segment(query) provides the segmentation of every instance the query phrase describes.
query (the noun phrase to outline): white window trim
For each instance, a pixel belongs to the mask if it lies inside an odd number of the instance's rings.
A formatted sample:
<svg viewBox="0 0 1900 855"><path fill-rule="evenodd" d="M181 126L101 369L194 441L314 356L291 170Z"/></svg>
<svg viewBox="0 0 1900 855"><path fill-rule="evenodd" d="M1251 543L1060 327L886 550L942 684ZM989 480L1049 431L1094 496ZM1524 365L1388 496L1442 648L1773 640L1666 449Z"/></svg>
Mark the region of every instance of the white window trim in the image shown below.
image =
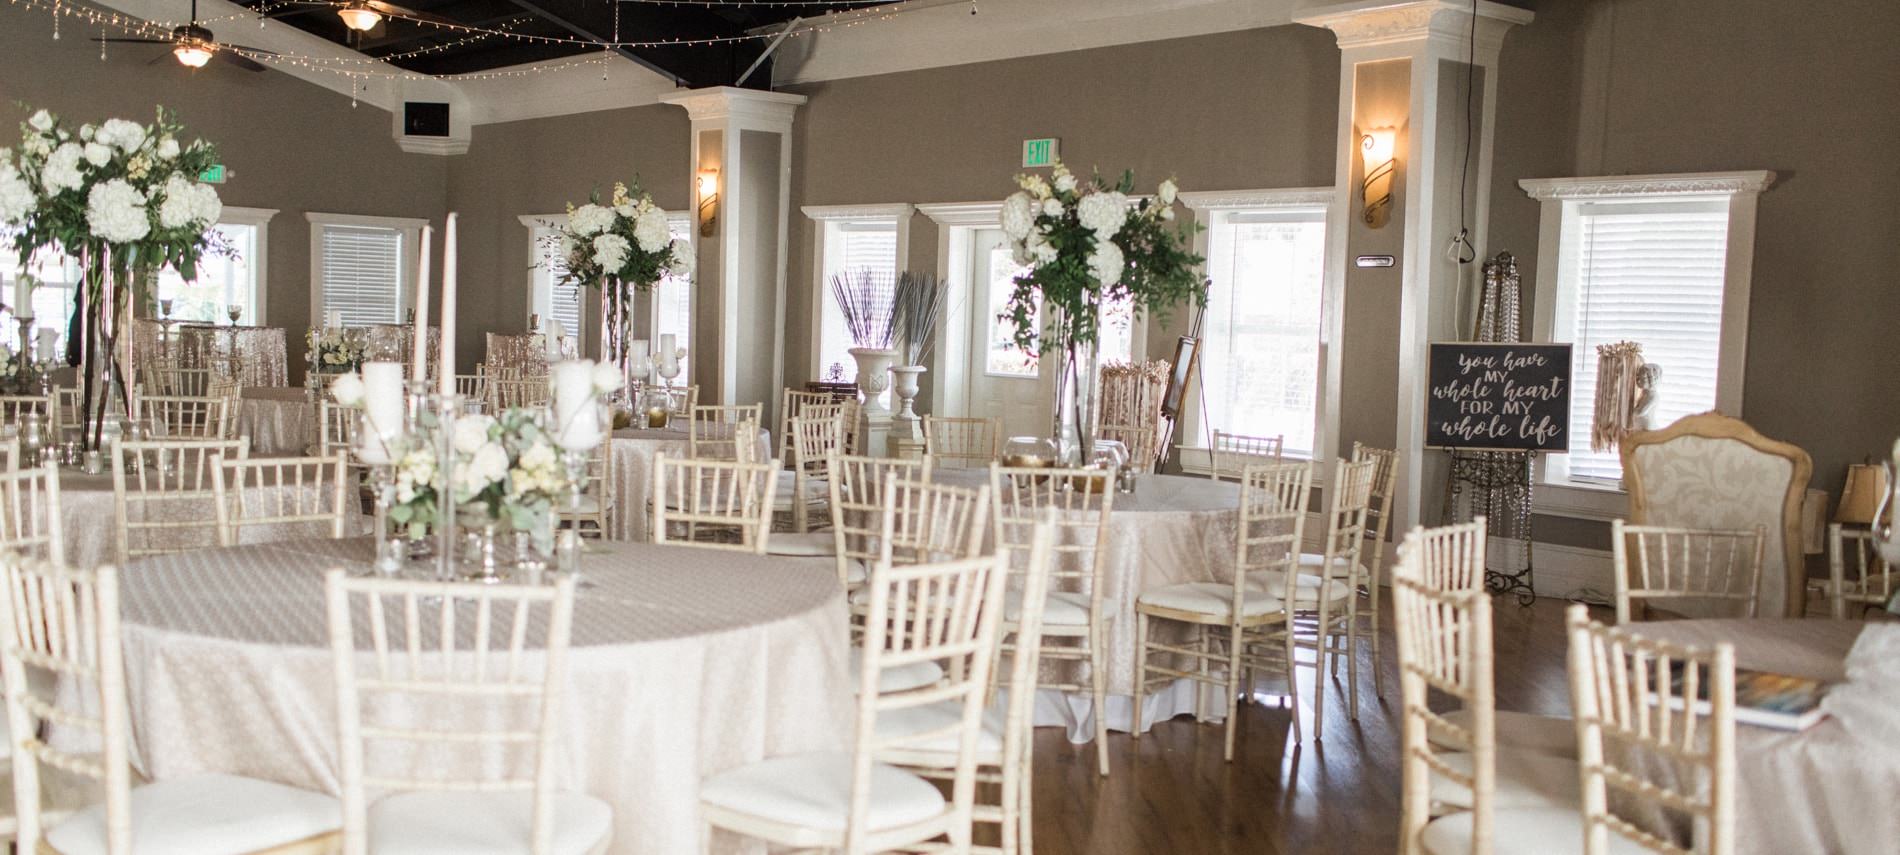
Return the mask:
<svg viewBox="0 0 1900 855"><path fill-rule="evenodd" d="M527 307L531 313L544 314L536 288L538 277L545 274L538 268L541 258L541 249L535 238L535 230L540 228L561 229L569 218L566 212L559 213L518 215L517 220L527 230L526 243L528 256L531 260L526 286L528 293ZM599 322L597 300L583 299L581 306L582 342L594 340L589 334ZM687 231L690 235L693 223L692 213L685 211L665 211L670 232ZM650 293L647 315L650 325L656 316L658 293ZM694 291L694 314L698 311L697 295Z"/></svg>
<svg viewBox="0 0 1900 855"><path fill-rule="evenodd" d="M245 307L251 324L264 325L268 316L269 284L268 271L269 249L269 222L280 210L274 209L233 206L224 206L218 224L238 225L252 227L255 232L255 243L252 257L249 261L253 272L253 281L249 304Z"/></svg>
<svg viewBox="0 0 1900 855"><path fill-rule="evenodd" d="M323 320L322 267L321 255L322 226L332 225L387 228L401 230L403 234L403 256L399 269L397 323L401 323L408 309L414 306L415 275L419 256L418 242L421 228L430 222L426 219L385 216L306 212L310 236L310 326L320 326Z"/></svg>
<svg viewBox="0 0 1900 855"><path fill-rule="evenodd" d="M1579 203L1604 200L1666 199L1676 201L1727 200L1729 211L1720 348L1718 355L1716 409L1731 414L1742 414L1749 305L1759 195L1773 184L1777 174L1767 170L1520 180L1519 187L1540 203L1539 249L1533 324L1534 341L1553 341L1561 281L1563 227ZM1541 461L1536 476L1534 511L1583 519L1612 520L1628 514L1627 492L1611 485L1544 483Z"/></svg>
<svg viewBox="0 0 1900 855"><path fill-rule="evenodd" d="M879 204L817 206L803 206L800 211L818 225L814 230L814 241L808 364L815 379L821 368L818 363L822 357L823 308L828 292L826 253L827 240L831 223L849 221L892 220L896 228L894 270L900 272L908 270L908 256L910 221L916 207L907 203L884 203Z"/></svg>
<svg viewBox="0 0 1900 855"><path fill-rule="evenodd" d="M939 369L927 374L933 406L940 413L968 413L967 367L970 361L971 318L974 277L970 261L975 233L980 230L1001 228L1001 200L980 202L923 204L915 209L937 224L937 277L946 289L944 310L941 314L932 350Z"/></svg>
<svg viewBox="0 0 1900 855"><path fill-rule="evenodd" d="M1190 209L1202 229L1196 232L1194 251L1205 257L1209 248L1209 234L1216 214L1238 210L1260 210L1293 213L1318 213L1324 218L1329 245L1336 223L1331 211L1336 191L1331 187L1308 187L1221 191L1185 191L1179 194L1180 202ZM1338 411L1329 394L1332 342L1337 340L1341 287L1344 279L1328 269L1324 275L1320 352L1319 388L1315 391L1319 409L1314 440L1317 459L1328 459L1330 446L1338 432ZM1199 401L1202 390L1197 371L1193 399L1198 405L1185 408L1175 433L1180 440L1175 447L1183 452L1178 458L1183 471L1203 475L1212 473L1212 449L1200 444L1202 436ZM1314 487L1320 487L1326 474L1322 466L1314 472Z"/></svg>

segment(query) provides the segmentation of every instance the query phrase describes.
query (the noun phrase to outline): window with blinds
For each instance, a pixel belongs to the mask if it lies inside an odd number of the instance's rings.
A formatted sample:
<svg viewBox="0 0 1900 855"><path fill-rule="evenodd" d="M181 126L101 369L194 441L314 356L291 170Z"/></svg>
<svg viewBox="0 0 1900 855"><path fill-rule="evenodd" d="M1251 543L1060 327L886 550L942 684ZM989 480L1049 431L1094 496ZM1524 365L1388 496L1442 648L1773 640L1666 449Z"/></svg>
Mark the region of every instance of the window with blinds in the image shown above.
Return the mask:
<svg viewBox="0 0 1900 855"><path fill-rule="evenodd" d="M1596 392L1597 346L1629 340L1641 344L1645 361L1659 366L1658 403L1652 426L1663 427L1681 417L1711 409L1716 404L1729 222L1728 201L1631 200L1574 203L1566 213L1553 338L1573 342L1573 391L1569 454L1547 457L1546 481L1615 484L1622 476L1618 453L1590 451L1590 433Z"/></svg>
<svg viewBox="0 0 1900 855"><path fill-rule="evenodd" d="M1321 356L1320 343L1324 288L1325 212L1316 210L1228 211L1217 216L1209 233L1208 271L1212 282L1203 329L1201 372L1203 441L1209 441L1214 430L1260 436L1283 436L1286 454L1311 457L1316 451Z"/></svg>
<svg viewBox="0 0 1900 855"><path fill-rule="evenodd" d="M684 278L669 274L662 277L655 287L654 306L654 342L662 335L675 335L677 348L686 349L688 356L681 363L681 373L676 382L682 385L692 384L693 289L690 277ZM691 221L683 216L669 219L670 236L677 241L690 241Z"/></svg>
<svg viewBox="0 0 1900 855"><path fill-rule="evenodd" d="M314 225L320 229L319 254L322 319L332 311L340 311L344 327L401 323L401 297L404 233L396 228L325 223Z"/></svg>
<svg viewBox="0 0 1900 855"><path fill-rule="evenodd" d="M831 365L841 365L846 379L855 375L855 362L848 352L853 347L844 316L831 287L832 278L839 273L848 273L854 276L865 270L895 282L897 250L897 226L894 220L875 221L826 221L825 276L820 284L822 313L819 360L814 368L818 379L823 379Z"/></svg>
<svg viewBox="0 0 1900 855"><path fill-rule="evenodd" d="M583 324L583 302L585 289L575 284L563 284L561 280L568 273L565 261L558 249L558 230L552 227L536 227L532 230L531 241L539 257L533 278L535 312L545 320L552 320L559 324L570 341L579 341Z"/></svg>

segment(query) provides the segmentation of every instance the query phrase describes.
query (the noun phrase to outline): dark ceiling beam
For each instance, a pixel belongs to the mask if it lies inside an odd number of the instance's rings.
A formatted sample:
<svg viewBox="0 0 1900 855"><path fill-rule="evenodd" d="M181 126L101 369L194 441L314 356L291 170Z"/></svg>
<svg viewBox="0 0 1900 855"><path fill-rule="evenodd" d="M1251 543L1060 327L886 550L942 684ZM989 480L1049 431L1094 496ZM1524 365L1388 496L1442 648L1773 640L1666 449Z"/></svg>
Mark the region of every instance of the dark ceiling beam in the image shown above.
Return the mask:
<svg viewBox="0 0 1900 855"><path fill-rule="evenodd" d="M596 32L592 29L548 9L538 0L509 0L512 4L524 10L581 38L599 41L606 41L611 37ZM661 75L673 79L678 85L685 82L682 77L674 72L655 63L630 48L616 48L615 52Z"/></svg>

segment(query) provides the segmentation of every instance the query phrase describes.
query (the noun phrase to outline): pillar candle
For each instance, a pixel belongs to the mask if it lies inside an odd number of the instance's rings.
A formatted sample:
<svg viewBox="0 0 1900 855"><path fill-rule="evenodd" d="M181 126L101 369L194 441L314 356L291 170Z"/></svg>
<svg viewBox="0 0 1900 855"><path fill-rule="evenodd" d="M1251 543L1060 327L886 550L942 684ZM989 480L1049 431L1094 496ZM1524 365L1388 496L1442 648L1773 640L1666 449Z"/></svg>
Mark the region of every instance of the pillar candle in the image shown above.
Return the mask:
<svg viewBox="0 0 1900 855"><path fill-rule="evenodd" d="M24 274L19 279L15 279L14 308L16 317L24 319L31 319L34 315L31 300L31 284Z"/></svg>
<svg viewBox="0 0 1900 855"><path fill-rule="evenodd" d="M342 312L340 309L330 309L326 313L325 329L339 329L343 327Z"/></svg>
<svg viewBox="0 0 1900 855"><path fill-rule="evenodd" d="M662 366L671 367L677 364L676 345L676 338L674 334L662 334L660 338L659 353L659 361Z"/></svg>
<svg viewBox="0 0 1900 855"><path fill-rule="evenodd" d="M552 402L556 424L554 441L564 449L579 452L590 451L599 445L602 438L599 420L595 409L593 379L593 363L588 360L569 360L556 364L553 368Z"/></svg>
<svg viewBox="0 0 1900 855"><path fill-rule="evenodd" d="M364 409L371 430L358 437L358 455L363 462L373 464L390 463L388 443L402 432L405 404L403 368L401 362L367 362L363 367Z"/></svg>
<svg viewBox="0 0 1900 855"><path fill-rule="evenodd" d="M37 341L39 361L44 362L51 362L56 360L56 339L59 334L55 328L41 327Z"/></svg>
<svg viewBox="0 0 1900 855"><path fill-rule="evenodd" d="M421 228L419 269L415 293L414 323L412 329L412 348L410 378L417 393L421 395L426 376L428 317L429 313L428 290L431 271L432 239L432 226L426 224Z"/></svg>
<svg viewBox="0 0 1900 855"><path fill-rule="evenodd" d="M438 360L438 392L445 398L455 393L455 358L457 271L457 214L452 212L447 215L445 230L443 275L440 318L441 336Z"/></svg>

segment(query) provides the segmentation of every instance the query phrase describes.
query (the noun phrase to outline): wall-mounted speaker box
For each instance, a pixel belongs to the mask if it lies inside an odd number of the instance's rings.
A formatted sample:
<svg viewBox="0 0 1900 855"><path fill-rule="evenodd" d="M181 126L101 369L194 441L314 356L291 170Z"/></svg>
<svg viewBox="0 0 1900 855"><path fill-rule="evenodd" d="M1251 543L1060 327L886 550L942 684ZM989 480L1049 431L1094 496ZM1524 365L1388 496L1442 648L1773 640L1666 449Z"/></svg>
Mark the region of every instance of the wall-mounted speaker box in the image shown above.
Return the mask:
<svg viewBox="0 0 1900 855"><path fill-rule="evenodd" d="M404 134L409 136L442 137L450 137L450 107L449 103L425 102L404 102Z"/></svg>

